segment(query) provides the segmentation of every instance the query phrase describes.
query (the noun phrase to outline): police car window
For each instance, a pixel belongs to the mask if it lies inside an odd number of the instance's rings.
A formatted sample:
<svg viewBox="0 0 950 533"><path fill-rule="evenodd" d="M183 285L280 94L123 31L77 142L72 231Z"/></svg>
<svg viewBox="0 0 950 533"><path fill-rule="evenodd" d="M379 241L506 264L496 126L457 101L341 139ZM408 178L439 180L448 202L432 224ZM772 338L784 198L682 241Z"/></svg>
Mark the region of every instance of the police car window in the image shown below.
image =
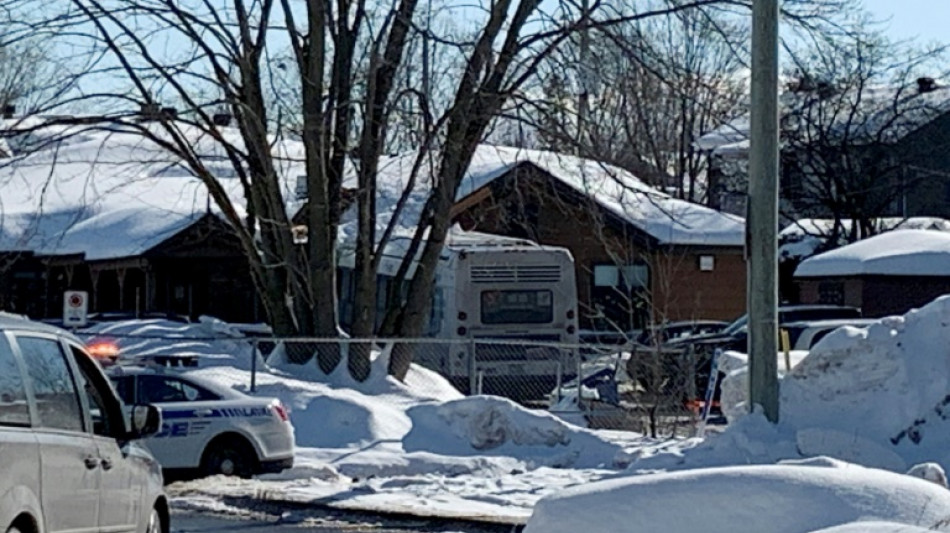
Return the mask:
<svg viewBox="0 0 950 533"><path fill-rule="evenodd" d="M17 339L34 393L38 414L38 426L48 428L79 431L83 431L83 418L76 386L61 345L58 341L44 338L18 336Z"/></svg>
<svg viewBox="0 0 950 533"><path fill-rule="evenodd" d="M134 389L132 376L121 376L112 378L115 389L122 401L129 405L135 404L133 390Z"/></svg>
<svg viewBox="0 0 950 533"><path fill-rule="evenodd" d="M219 398L217 396L202 388L195 386L172 377L140 375L139 388L140 401L148 403L184 402L214 400Z"/></svg>
<svg viewBox="0 0 950 533"><path fill-rule="evenodd" d="M11 348L5 336L0 333L0 425L23 426L30 426L29 406L25 392L22 376Z"/></svg>

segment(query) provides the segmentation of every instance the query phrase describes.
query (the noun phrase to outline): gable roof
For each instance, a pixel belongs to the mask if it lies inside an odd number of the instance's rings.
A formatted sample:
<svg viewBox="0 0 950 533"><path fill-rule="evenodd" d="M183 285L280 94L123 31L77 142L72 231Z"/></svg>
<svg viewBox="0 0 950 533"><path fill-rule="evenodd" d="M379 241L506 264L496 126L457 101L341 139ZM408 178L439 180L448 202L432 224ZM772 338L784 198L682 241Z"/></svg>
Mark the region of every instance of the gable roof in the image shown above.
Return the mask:
<svg viewBox="0 0 950 533"><path fill-rule="evenodd" d="M900 87L865 87L860 90L834 95L826 100L817 101L813 93L797 93L789 91L783 94L780 100L780 107L784 119L790 116L797 109L803 109L805 105L825 106L825 118L828 122L820 126L830 133L846 134L857 145L873 142L896 143L940 116L950 111L950 86L939 85L927 92L920 92L915 85ZM747 112L717 127L701 136L694 144L697 149L725 157L746 157L749 149L750 116Z"/></svg>
<svg viewBox="0 0 950 533"><path fill-rule="evenodd" d="M139 134L120 131L83 131L73 125L30 131L27 141L14 137L21 142L39 143L42 149L0 162L0 251L30 251L46 255L84 253L88 260L108 259L140 255L216 210L203 183L169 152ZM240 212L245 203L240 183L219 145L198 129L181 124L181 132L192 142L195 152L216 175ZM285 198L293 202L295 174L302 173L299 159L302 149L294 141L280 141L274 145L284 179ZM240 134L225 127L225 132L235 143ZM42 135L54 140L43 146ZM77 128L72 132L63 132L68 128Z"/></svg>
<svg viewBox="0 0 950 533"><path fill-rule="evenodd" d="M950 276L950 233L932 230L898 229L874 236L810 258L802 262L795 271L795 277L824 277L874 275L905 276Z"/></svg>
<svg viewBox="0 0 950 533"><path fill-rule="evenodd" d="M559 153L483 144L478 146L471 163L460 184L456 202L481 189L523 164L530 164L582 195L591 198L609 212L646 233L662 244L681 245L742 246L744 242L744 220L736 216L674 198L649 186L627 171L591 160ZM408 183L416 156L411 154L380 161L379 182L380 196L377 202L379 213L377 220L382 229L391 218L399 196ZM411 232L418 225L422 210L431 188L431 179L437 166L434 160L424 165L399 221L398 232ZM355 230L355 216L351 215L343 223L344 232L351 236Z"/></svg>

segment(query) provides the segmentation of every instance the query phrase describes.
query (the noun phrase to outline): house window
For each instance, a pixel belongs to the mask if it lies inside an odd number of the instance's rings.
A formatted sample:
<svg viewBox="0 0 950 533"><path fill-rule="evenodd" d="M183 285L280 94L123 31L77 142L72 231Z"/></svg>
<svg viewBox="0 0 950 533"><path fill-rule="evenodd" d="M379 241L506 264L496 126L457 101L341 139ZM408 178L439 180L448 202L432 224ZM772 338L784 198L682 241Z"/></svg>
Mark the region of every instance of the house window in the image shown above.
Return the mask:
<svg viewBox="0 0 950 533"><path fill-rule="evenodd" d="M819 283L818 289L819 299L819 303L823 304L840 305L844 305L844 283L841 281L824 281Z"/></svg>
<svg viewBox="0 0 950 533"><path fill-rule="evenodd" d="M594 265L594 287L601 287L635 289L646 288L648 283L648 265L640 264L622 266L612 265Z"/></svg>
<svg viewBox="0 0 950 533"><path fill-rule="evenodd" d="M648 305L649 275L649 267L644 264L616 265L610 264L602 264L593 266L591 294L591 306L596 317L593 324L596 329L614 331L629 331L643 328L648 321L649 313Z"/></svg>

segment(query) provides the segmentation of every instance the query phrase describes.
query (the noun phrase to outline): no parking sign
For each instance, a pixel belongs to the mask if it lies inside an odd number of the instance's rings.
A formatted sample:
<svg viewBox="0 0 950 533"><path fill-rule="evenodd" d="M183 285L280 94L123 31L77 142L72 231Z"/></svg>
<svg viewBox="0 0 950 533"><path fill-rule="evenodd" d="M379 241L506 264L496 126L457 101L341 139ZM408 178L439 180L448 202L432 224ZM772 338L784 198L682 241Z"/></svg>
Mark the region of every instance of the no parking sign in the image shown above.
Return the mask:
<svg viewBox="0 0 950 533"><path fill-rule="evenodd" d="M66 326L82 327L87 324L88 302L88 293L84 291L64 291L64 298L63 323Z"/></svg>

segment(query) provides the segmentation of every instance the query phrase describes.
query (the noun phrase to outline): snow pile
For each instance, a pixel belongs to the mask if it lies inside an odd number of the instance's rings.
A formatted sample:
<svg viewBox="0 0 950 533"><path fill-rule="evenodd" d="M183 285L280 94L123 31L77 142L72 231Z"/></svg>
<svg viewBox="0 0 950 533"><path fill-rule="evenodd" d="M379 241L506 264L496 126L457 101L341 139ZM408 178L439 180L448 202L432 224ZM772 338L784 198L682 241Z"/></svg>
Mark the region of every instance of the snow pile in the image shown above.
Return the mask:
<svg viewBox="0 0 950 533"><path fill-rule="evenodd" d="M616 468L619 448L588 431L570 425L551 414L527 410L511 401L503 398L484 396L466 398L438 404L426 404L412 408L408 413L413 421L412 430L403 438L406 450L433 450L433 442L439 442L437 451L446 455L496 455L528 458L555 467L571 467Z"/></svg>
<svg viewBox="0 0 950 533"><path fill-rule="evenodd" d="M726 467L624 477L569 489L539 501L524 533L574 533L578 531L595 531L599 533L642 532L692 533L696 531L793 533L830 530L835 531L920 531L946 526L950 513L950 492L936 484L909 476L833 461L794 464Z"/></svg>
<svg viewBox="0 0 950 533"><path fill-rule="evenodd" d="M759 414L740 417L745 412L734 405L741 395L744 368L733 370L723 385L724 408L733 419L727 430L703 443L689 442L674 453L641 454L641 459L630 466L633 471L688 468L747 463L771 463L781 459L825 455L865 465L904 473L915 464L934 462L946 470L950 464L950 297L942 297L901 317L885 318L865 328L842 327L826 337L780 381L780 418L778 426L770 424Z"/></svg>
<svg viewBox="0 0 950 533"><path fill-rule="evenodd" d="M623 465L622 448L587 430L575 427L545 412L529 410L506 399L491 397L464 397L440 375L414 364L404 383L388 375L389 349L371 351L371 376L362 383L351 378L346 367L346 344L342 348L342 361L331 374L324 374L314 362L303 365L289 363L284 345L278 344L265 361L236 327L206 316L199 323L191 324L160 320L137 320L98 324L80 333L88 339L109 339L119 344L122 360L135 361L149 355L194 355L199 367L184 370L248 393L253 356L258 357L255 395L277 397L289 406L303 460L297 460L302 470L311 471L319 466L314 461L332 464L338 471L360 477L446 471L455 474L483 469L522 470L544 466L574 466L615 468Z"/></svg>

